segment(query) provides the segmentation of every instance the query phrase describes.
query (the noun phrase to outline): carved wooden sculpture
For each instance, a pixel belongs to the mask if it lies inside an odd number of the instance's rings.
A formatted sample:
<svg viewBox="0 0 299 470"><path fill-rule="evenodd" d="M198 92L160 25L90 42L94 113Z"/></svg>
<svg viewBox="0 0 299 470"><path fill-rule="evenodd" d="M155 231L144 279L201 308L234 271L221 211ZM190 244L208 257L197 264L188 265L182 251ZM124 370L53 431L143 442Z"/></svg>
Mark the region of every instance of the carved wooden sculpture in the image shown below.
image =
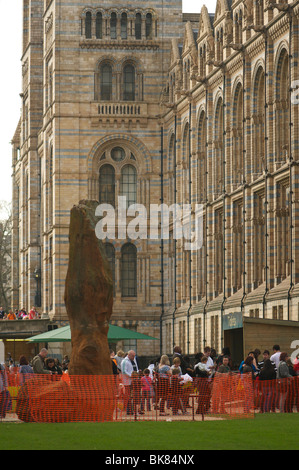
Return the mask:
<svg viewBox="0 0 299 470"><path fill-rule="evenodd" d="M111 273L102 242L95 236L95 227L96 223L95 212L98 202L83 200L71 209L69 236L69 262L65 285L65 304L70 324L72 341L72 353L68 371L70 375L112 375L112 369L107 337L113 302L113 286Z"/></svg>

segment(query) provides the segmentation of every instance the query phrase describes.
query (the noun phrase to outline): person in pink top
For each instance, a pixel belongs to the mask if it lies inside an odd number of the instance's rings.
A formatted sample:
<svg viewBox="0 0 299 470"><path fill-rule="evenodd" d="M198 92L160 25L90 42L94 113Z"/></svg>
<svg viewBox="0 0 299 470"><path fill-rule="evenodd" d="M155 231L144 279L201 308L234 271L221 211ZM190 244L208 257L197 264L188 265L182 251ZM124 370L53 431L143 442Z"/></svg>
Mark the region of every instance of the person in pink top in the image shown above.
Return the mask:
<svg viewBox="0 0 299 470"><path fill-rule="evenodd" d="M151 411L151 398L153 389L152 380L150 376L150 372L148 368L143 371L143 375L141 379L141 393L142 391L141 405L140 412L144 414L145 404L145 400L147 400L147 411Z"/></svg>

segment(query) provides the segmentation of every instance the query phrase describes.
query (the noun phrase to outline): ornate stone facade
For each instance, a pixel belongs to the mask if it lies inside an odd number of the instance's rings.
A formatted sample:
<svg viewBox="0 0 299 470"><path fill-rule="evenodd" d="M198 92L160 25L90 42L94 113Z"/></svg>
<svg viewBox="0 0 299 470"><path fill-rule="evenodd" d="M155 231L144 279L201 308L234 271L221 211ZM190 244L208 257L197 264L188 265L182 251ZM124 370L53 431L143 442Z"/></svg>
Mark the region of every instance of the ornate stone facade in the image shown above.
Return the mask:
<svg viewBox="0 0 299 470"><path fill-rule="evenodd" d="M198 15L183 14L180 0L149 1L146 6L118 5L111 1L85 3L75 0L71 5L62 1L24 0L23 81L23 106L18 138L13 141L14 216L13 225L13 304L29 306L40 301L42 313L62 323L67 320L63 298L68 256L68 232L70 209L82 199L95 199L116 204L118 195L124 195L148 208L151 203L203 203L203 247L195 252L184 251L181 240L107 240L107 253L114 273L114 322L157 337L161 330L161 351L170 353L174 343L180 343L185 353L195 353L208 344L219 350L224 343L224 326L229 318L250 317L298 322L298 290L299 256L297 240L298 184L298 97L295 90L298 85L299 3L241 0L218 0L215 13L209 13L205 5ZM139 354L158 354L159 344L141 344Z"/></svg>

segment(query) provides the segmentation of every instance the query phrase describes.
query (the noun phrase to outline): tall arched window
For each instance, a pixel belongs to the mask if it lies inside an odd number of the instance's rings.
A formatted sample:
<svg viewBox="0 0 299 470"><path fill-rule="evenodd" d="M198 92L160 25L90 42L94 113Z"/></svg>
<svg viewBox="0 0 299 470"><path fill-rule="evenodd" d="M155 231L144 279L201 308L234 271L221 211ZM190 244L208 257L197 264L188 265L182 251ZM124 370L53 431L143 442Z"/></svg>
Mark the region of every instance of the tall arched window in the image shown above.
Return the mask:
<svg viewBox="0 0 299 470"><path fill-rule="evenodd" d="M123 100L126 101L135 101L135 69L133 65L130 64L126 64L123 70Z"/></svg>
<svg viewBox="0 0 299 470"><path fill-rule="evenodd" d="M100 167L99 180L99 203L101 204L105 203L110 204L115 208L115 170L111 165L107 164Z"/></svg>
<svg viewBox="0 0 299 470"><path fill-rule="evenodd" d="M222 27L217 31L216 36L216 60L221 62L223 59L223 29Z"/></svg>
<svg viewBox="0 0 299 470"><path fill-rule="evenodd" d="M263 68L260 66L256 74L253 91L253 127L252 144L253 152L252 156L253 158L253 170L256 175L258 175L261 173L264 166L265 150L264 117L265 115L265 95L264 97L265 90L264 83L265 77Z"/></svg>
<svg viewBox="0 0 299 470"><path fill-rule="evenodd" d="M85 16L85 36L87 39L91 39L92 37L92 16L91 12L87 12Z"/></svg>
<svg viewBox="0 0 299 470"><path fill-rule="evenodd" d="M174 181L175 177L174 172L174 168L175 148L175 137L173 133L170 140L169 149L168 162L169 182L168 188L169 194L169 203L170 205L174 203L175 197L174 190L175 192L175 186Z"/></svg>
<svg viewBox="0 0 299 470"><path fill-rule="evenodd" d="M110 101L112 98L112 68L110 64L105 63L101 65L100 72L100 80L101 86L100 84L101 94L101 100L105 100Z"/></svg>
<svg viewBox="0 0 299 470"><path fill-rule="evenodd" d="M101 12L97 12L96 17L96 38L98 39L102 39L102 14Z"/></svg>
<svg viewBox="0 0 299 470"><path fill-rule="evenodd" d="M142 37L142 21L141 14L139 13L136 14L135 23L135 38L137 39L141 39Z"/></svg>
<svg viewBox="0 0 299 470"><path fill-rule="evenodd" d="M286 161L286 158L290 150L289 139L289 60L287 51L284 48L279 57L276 79L276 117L275 121L276 125L276 161L281 163Z"/></svg>
<svg viewBox="0 0 299 470"><path fill-rule="evenodd" d="M233 184L238 185L242 184L243 164L243 101L242 84L238 83L234 98L233 107L233 121L232 134L233 138L232 157L232 180Z"/></svg>
<svg viewBox="0 0 299 470"><path fill-rule="evenodd" d="M113 12L112 14L111 12L110 23L110 38L113 39L117 39L117 16L115 12Z"/></svg>
<svg viewBox="0 0 299 470"><path fill-rule="evenodd" d="M207 129L206 116L203 110L200 115L198 129L198 187L197 191L198 197L198 201L201 203L205 202L206 194L205 180L207 151L206 142L207 144Z"/></svg>
<svg viewBox="0 0 299 470"><path fill-rule="evenodd" d="M122 247L121 254L121 289L122 297L137 297L137 251L135 245L128 243Z"/></svg>
<svg viewBox="0 0 299 470"><path fill-rule="evenodd" d="M184 204L188 202L189 202L189 183L188 185L189 179L188 175L189 169L188 171L189 165L189 154L190 150L189 139L189 123L186 123L186 124L183 135L182 160L183 162L182 175L181 202Z"/></svg>
<svg viewBox="0 0 299 470"><path fill-rule="evenodd" d="M215 113L214 130L214 192L216 197L219 196L222 190L223 178L223 163L222 159L223 143L223 103L222 98L219 98L217 104Z"/></svg>
<svg viewBox="0 0 299 470"><path fill-rule="evenodd" d="M111 270L113 284L113 288L114 296L116 291L115 286L115 250L114 246L110 243L105 243L104 246L105 251L108 262Z"/></svg>
<svg viewBox="0 0 299 470"><path fill-rule="evenodd" d="M147 39L151 39L152 37L152 25L153 27L152 20L152 16L149 12L146 16L146 37Z"/></svg>
<svg viewBox="0 0 299 470"><path fill-rule="evenodd" d="M127 39L127 15L126 13L122 13L121 18L121 39Z"/></svg>
<svg viewBox="0 0 299 470"><path fill-rule="evenodd" d="M255 24L258 25L264 25L264 4L263 0L256 0L255 3Z"/></svg>
<svg viewBox="0 0 299 470"><path fill-rule="evenodd" d="M126 165L122 168L121 175L120 192L122 196L125 196L126 198L127 207L137 202L137 175L135 167L131 165Z"/></svg>

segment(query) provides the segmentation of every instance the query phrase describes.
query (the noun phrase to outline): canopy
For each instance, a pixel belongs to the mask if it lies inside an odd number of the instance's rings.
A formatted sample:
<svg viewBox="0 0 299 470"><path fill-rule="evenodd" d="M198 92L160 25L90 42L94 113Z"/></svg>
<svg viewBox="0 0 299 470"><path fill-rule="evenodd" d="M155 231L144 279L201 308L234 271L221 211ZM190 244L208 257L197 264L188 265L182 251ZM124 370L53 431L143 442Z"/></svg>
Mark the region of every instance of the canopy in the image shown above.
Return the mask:
<svg viewBox="0 0 299 470"><path fill-rule="evenodd" d="M27 341L36 343L49 342L71 342L71 334L70 325L63 327L59 328L37 335L27 338ZM134 339L139 340L143 339L150 340L158 340L156 338L134 331L110 324L108 332L108 342L123 340L128 339Z"/></svg>

